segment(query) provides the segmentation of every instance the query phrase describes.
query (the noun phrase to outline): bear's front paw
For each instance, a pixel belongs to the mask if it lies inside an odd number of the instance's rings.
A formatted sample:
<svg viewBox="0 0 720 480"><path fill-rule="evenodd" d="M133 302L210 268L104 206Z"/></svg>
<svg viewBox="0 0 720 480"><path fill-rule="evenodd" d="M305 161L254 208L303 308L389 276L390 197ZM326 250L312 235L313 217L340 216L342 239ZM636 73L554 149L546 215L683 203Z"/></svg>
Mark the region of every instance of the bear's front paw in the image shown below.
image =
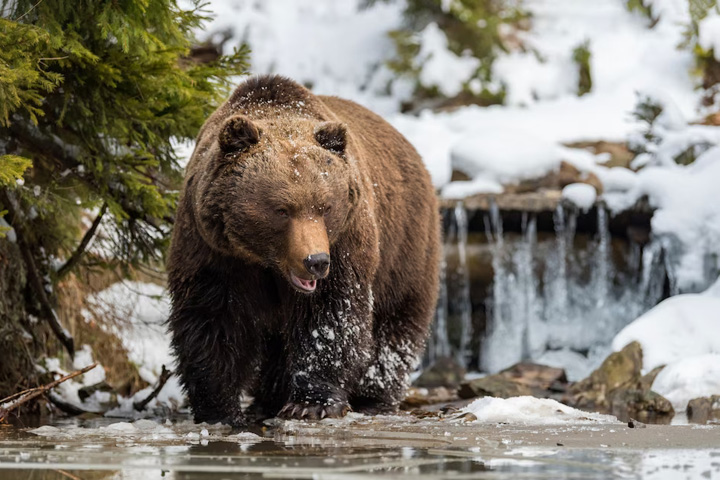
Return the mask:
<svg viewBox="0 0 720 480"><path fill-rule="evenodd" d="M277 416L284 419L311 420L321 420L325 418L342 418L351 410L350 406L345 402L324 403L320 404L300 402L302 403L288 402L281 410Z"/></svg>

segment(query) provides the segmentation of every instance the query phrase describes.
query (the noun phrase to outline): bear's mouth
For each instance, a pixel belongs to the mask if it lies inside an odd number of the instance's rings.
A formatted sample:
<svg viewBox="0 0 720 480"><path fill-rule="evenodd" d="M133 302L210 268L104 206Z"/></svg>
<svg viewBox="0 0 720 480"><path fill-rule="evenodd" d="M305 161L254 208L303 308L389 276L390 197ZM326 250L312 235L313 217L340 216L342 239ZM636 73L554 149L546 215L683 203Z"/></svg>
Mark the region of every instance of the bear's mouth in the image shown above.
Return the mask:
<svg viewBox="0 0 720 480"><path fill-rule="evenodd" d="M317 280L309 280L303 279L290 272L290 276L291 282L296 289L297 290L303 293L311 293L315 291L317 284Z"/></svg>

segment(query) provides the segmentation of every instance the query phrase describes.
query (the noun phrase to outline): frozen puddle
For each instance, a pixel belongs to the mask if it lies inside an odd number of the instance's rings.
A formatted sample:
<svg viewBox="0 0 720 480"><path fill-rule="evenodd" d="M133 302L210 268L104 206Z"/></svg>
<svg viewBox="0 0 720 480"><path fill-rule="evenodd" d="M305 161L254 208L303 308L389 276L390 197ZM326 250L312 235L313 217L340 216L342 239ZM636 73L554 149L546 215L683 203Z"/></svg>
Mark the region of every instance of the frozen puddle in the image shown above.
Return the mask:
<svg viewBox="0 0 720 480"><path fill-rule="evenodd" d="M27 479L124 479L329 478L348 479L376 477L461 478L575 478L720 479L720 426L653 426L631 429L620 423L595 422L540 425L529 423L508 424L459 418L417 417L409 415L370 417L352 414L344 420L326 420L317 423L270 421L253 432L235 432L221 425L197 425L186 419L119 421L115 419L67 420L34 429L0 425L0 477L4 480Z"/></svg>

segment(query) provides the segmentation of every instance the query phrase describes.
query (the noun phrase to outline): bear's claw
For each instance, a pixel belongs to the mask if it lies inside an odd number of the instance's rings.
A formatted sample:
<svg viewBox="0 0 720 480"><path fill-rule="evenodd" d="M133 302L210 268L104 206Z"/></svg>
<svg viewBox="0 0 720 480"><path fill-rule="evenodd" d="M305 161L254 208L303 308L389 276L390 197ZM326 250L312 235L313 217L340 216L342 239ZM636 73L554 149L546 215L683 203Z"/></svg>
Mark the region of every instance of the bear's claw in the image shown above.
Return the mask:
<svg viewBox="0 0 720 480"><path fill-rule="evenodd" d="M298 404L290 402L281 409L277 416L284 419L309 420L321 420L325 418L343 418L350 410L350 406L345 403L336 403L331 405L317 404Z"/></svg>

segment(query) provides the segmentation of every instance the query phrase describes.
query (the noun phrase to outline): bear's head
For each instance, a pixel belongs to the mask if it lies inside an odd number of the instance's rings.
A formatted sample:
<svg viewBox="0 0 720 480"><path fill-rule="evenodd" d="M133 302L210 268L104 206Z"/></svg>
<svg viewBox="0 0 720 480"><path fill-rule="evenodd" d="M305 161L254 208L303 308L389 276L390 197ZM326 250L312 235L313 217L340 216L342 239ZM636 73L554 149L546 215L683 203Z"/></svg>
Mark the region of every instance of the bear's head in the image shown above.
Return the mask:
<svg viewBox="0 0 720 480"><path fill-rule="evenodd" d="M348 154L349 135L344 125L336 122L321 122L308 119L251 119L242 115L234 115L224 120L215 137L209 140L206 153L211 166L195 193L195 208L202 236L209 245L225 254L274 269L298 291L304 293L314 293L318 281L326 277L332 267L331 247L348 226L359 197L357 171Z"/></svg>

